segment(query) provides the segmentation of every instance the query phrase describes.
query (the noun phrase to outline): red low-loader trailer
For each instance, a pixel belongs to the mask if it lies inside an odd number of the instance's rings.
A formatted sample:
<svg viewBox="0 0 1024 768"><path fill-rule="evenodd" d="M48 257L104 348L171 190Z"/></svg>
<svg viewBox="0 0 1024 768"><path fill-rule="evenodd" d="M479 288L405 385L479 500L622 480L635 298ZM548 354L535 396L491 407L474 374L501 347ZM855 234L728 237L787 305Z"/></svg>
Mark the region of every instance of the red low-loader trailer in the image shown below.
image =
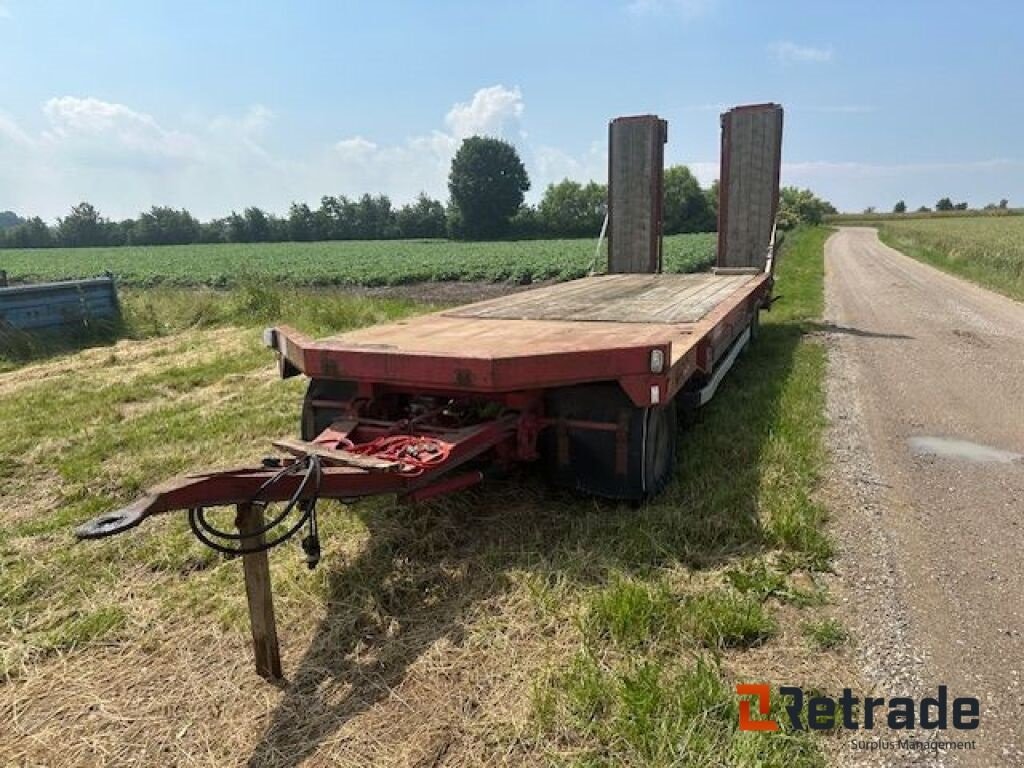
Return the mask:
<svg viewBox="0 0 1024 768"><path fill-rule="evenodd" d="M78 527L79 538L101 538L133 528L149 516L186 509L194 535L218 551L243 555L258 671L269 678L281 675L265 551L309 527L301 543L312 568L320 558L315 503L324 498L347 500L392 493L401 501L416 502L465 489L517 464L540 461L551 482L595 496L639 502L660 492L674 471L679 410L694 410L709 399L757 328L759 312L771 303L775 209L771 204L754 224L762 230L760 238L730 224L749 255L739 258L720 237L718 269L700 274L622 273L593 276L315 340L284 325L266 330L263 340L277 355L281 377L308 376L299 437L272 441L280 453L257 466L186 475L156 487L134 503ZM616 254L660 261L660 226L630 230L610 213L610 271L615 272ZM660 146L666 134L662 120L628 117L612 140L622 139L631 151L655 152L655 162L639 163L660 179ZM237 504L236 530L219 529L207 509ZM660 214L660 188L654 183L649 207ZM280 512L264 517L269 506L281 502ZM621 178L621 170L610 166L610 179ZM647 238L640 252L631 237ZM772 104L746 109L779 110ZM732 168L733 183L743 173Z"/></svg>
<svg viewBox="0 0 1024 768"><path fill-rule="evenodd" d="M78 529L79 537L96 538L126 530L152 514L252 502L289 501L309 471L281 472L312 456L319 459L318 477L296 498L353 498L389 493L414 502L470 486L516 463L541 460L553 482L601 497L638 501L656 494L670 478L674 466L678 409L693 409L709 399L741 349L756 331L758 312L770 302L771 274L698 274L660 275L621 274L590 277L316 340L284 326L266 330L265 341L276 352L282 377L304 374L310 379L301 415L301 438L274 441L287 458L265 461L265 466L190 475L165 483L125 509L101 516Z"/></svg>

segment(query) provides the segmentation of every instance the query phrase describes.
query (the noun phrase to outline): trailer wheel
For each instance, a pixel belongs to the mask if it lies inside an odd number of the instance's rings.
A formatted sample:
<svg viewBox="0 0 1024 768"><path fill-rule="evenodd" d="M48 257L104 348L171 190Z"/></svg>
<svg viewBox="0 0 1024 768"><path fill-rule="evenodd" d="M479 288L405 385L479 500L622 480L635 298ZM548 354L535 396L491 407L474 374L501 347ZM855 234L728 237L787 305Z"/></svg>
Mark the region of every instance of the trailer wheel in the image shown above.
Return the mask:
<svg viewBox="0 0 1024 768"><path fill-rule="evenodd" d="M354 397L357 388L355 382L324 379L311 379L304 399L301 420L301 436L303 440L312 440L331 424L342 416L342 406ZM332 403L338 404L332 407Z"/></svg>
<svg viewBox="0 0 1024 768"><path fill-rule="evenodd" d="M549 479L557 485L601 497L634 501L644 500L658 494L670 480L675 467L677 419L675 402L648 408L637 408L616 383L578 386L555 390L546 395L545 415L555 421L541 436L540 447Z"/></svg>
<svg viewBox="0 0 1024 768"><path fill-rule="evenodd" d="M649 498L659 494L669 483L675 469L676 457L678 421L676 404L674 400L663 406L646 409L647 429L644 462L644 484L645 488L644 497Z"/></svg>

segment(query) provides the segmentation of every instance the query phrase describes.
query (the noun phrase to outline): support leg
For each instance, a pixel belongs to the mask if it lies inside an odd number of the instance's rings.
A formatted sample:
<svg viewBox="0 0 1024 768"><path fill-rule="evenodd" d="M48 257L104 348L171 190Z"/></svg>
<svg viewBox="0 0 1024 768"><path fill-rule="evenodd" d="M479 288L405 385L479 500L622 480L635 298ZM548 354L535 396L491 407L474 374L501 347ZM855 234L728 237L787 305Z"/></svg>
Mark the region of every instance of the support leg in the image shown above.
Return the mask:
<svg viewBox="0 0 1024 768"><path fill-rule="evenodd" d="M262 677L269 680L282 678L282 672L277 635L269 568L268 553L264 552L243 555L243 565L254 651L256 671ZM247 503L237 505L236 526L243 537L242 542L243 547L251 547L264 543L264 535L249 535L264 525L263 507Z"/></svg>

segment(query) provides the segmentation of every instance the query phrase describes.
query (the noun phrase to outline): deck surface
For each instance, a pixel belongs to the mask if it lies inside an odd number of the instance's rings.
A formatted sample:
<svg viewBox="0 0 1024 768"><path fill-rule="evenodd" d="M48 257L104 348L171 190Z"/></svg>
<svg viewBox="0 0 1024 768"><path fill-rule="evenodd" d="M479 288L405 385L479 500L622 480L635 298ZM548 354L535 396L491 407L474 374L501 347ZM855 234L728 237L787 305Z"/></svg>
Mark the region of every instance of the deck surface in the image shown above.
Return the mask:
<svg viewBox="0 0 1024 768"><path fill-rule="evenodd" d="M719 275L703 273L699 274L615 274L582 279L528 291L455 309L444 313L448 317L515 320L553 320L579 322L652 323L696 323L737 290L751 281L751 275Z"/></svg>
<svg viewBox="0 0 1024 768"><path fill-rule="evenodd" d="M673 359L684 354L715 326L721 316L748 298L751 291L766 280L765 276L700 274L610 275L584 278L431 314L350 331L316 342L319 350L382 352L487 359L525 357L671 343Z"/></svg>

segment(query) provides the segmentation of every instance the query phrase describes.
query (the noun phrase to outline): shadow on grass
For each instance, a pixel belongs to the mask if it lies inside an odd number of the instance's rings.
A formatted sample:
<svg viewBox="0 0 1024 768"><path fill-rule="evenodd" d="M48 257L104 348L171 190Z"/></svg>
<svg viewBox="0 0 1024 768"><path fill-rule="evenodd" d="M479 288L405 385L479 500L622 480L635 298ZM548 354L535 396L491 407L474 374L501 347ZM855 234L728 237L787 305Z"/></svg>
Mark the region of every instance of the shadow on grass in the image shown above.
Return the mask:
<svg viewBox="0 0 1024 768"><path fill-rule="evenodd" d="M529 573L542 584L576 586L602 583L613 571L641 575L672 563L694 569L711 568L738 557L780 548L801 550L802 543L789 540L787 530L766 521L776 506L800 502L789 498L771 481L788 457L779 453L777 437L794 410L783 403L789 381L800 378L796 350L808 327L795 321L763 325L757 343L743 356L714 401L681 436L677 478L659 499L639 509L581 498L547 488L534 471L428 508L411 509L369 503L356 507L371 532L369 545L351 564L335 566L330 575L328 610L305 654L284 685L285 695L248 762L250 766L294 766L311 756L348 721L388 697L405 680L410 667L441 637L458 647L473 606L510 590L509 572Z"/></svg>

